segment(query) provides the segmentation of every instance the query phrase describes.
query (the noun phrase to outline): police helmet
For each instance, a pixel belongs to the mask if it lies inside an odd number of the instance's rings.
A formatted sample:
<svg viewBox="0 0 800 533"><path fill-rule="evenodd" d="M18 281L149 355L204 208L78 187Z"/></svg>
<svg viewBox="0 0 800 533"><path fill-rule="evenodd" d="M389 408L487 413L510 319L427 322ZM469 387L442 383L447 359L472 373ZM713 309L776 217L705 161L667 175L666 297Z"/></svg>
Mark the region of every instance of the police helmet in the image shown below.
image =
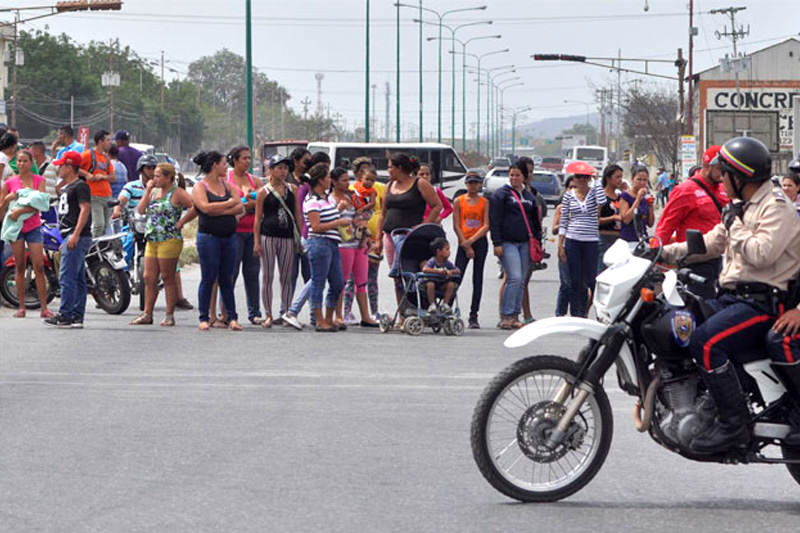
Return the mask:
<svg viewBox="0 0 800 533"><path fill-rule="evenodd" d="M158 165L158 160L154 155L150 154L144 154L138 159L136 167L137 172L141 172L141 169L146 166L154 167Z"/></svg>
<svg viewBox="0 0 800 533"><path fill-rule="evenodd" d="M737 137L726 142L722 147L715 161L721 165L723 173L727 172L738 178L743 182L762 182L769 179L771 174L771 157L767 148L761 141L751 137Z"/></svg>

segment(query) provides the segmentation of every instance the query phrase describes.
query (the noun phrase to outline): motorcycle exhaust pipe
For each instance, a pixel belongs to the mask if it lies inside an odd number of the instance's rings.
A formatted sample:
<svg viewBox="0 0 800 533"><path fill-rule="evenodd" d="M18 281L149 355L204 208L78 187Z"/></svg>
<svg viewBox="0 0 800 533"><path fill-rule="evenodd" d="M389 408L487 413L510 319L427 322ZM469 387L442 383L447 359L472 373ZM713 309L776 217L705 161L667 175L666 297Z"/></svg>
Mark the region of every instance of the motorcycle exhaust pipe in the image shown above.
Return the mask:
<svg viewBox="0 0 800 533"><path fill-rule="evenodd" d="M644 402L644 416L642 416L642 407L641 399L637 399L634 405L633 415L634 421L634 425L637 431L643 433L648 431L650 427L654 408L655 396L656 391L661 383L660 377L658 375L650 384L647 389Z"/></svg>

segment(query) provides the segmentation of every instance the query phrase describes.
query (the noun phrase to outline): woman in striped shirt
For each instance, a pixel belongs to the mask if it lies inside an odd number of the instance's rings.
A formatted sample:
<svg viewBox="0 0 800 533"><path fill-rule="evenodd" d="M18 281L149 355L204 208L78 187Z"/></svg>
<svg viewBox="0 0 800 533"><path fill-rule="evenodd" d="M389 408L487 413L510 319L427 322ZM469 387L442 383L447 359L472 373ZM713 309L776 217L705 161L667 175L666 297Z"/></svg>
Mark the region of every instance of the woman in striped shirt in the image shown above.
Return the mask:
<svg viewBox="0 0 800 533"><path fill-rule="evenodd" d="M351 220L341 217L335 201L329 194L331 179L327 165L320 163L309 169L309 183L310 191L303 204L304 216L308 226L309 248L308 253L311 270L312 283L310 293L311 308L316 320L316 331L325 332L334 332L339 330L333 323L333 313L344 285L338 244L342 241L337 228L351 225ZM329 286L325 302L325 312L324 317L321 309L323 292L326 280ZM338 167L332 171L338 174L347 171Z"/></svg>
<svg viewBox="0 0 800 533"><path fill-rule="evenodd" d="M590 182L595 171L591 165L581 162L575 162L567 165L566 172L573 175L573 189L565 194L562 203L558 250L559 260L567 263L570 280L570 308L573 316L585 317L587 312L587 295L589 290L593 288L597 271L599 236L598 224L599 206L605 204L606 196L600 181L595 181L590 188Z"/></svg>

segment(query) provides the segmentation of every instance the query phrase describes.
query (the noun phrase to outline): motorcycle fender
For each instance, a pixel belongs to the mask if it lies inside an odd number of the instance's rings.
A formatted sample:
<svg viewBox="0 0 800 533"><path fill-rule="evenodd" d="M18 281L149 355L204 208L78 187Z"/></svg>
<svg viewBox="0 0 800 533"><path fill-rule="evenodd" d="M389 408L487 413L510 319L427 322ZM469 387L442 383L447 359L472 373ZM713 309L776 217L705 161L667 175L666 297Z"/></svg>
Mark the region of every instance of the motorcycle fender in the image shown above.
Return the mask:
<svg viewBox="0 0 800 533"><path fill-rule="evenodd" d="M744 364L745 371L756 380L760 392L767 405L779 399L786 393L786 389L772 368L770 359L763 359L754 361Z"/></svg>
<svg viewBox="0 0 800 533"><path fill-rule="evenodd" d="M551 317L528 324L511 335L504 341L504 346L508 348L519 348L527 345L541 338L555 336L578 336L590 340L599 340L609 327L597 321L578 317ZM638 376L632 353L626 343L622 343L618 359L623 365L634 385L638 387Z"/></svg>
<svg viewBox="0 0 800 533"><path fill-rule="evenodd" d="M127 268L127 263L124 256L111 252L104 254L104 258L108 263L115 270L123 270Z"/></svg>

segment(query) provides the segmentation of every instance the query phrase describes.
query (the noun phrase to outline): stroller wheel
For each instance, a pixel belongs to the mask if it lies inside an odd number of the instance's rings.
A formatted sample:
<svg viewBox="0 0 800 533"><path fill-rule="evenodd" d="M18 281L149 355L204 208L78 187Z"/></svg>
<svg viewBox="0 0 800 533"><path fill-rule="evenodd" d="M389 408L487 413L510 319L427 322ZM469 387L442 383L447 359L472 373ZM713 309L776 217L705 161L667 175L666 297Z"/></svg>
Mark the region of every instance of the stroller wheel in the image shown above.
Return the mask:
<svg viewBox="0 0 800 533"><path fill-rule="evenodd" d="M385 313L380 316L379 321L379 328L382 333L386 333L392 329L392 317Z"/></svg>
<svg viewBox="0 0 800 533"><path fill-rule="evenodd" d="M452 325L451 327L452 335L457 336L461 336L465 329L463 320L460 318L452 319Z"/></svg>
<svg viewBox="0 0 800 533"><path fill-rule="evenodd" d="M424 328L424 324L421 318L417 316L411 316L406 318L404 322L403 329L406 333L413 336L417 336L421 334Z"/></svg>
<svg viewBox="0 0 800 533"><path fill-rule="evenodd" d="M451 318L447 318L443 323L443 328L442 328L444 333L449 336L453 335L453 319Z"/></svg>

